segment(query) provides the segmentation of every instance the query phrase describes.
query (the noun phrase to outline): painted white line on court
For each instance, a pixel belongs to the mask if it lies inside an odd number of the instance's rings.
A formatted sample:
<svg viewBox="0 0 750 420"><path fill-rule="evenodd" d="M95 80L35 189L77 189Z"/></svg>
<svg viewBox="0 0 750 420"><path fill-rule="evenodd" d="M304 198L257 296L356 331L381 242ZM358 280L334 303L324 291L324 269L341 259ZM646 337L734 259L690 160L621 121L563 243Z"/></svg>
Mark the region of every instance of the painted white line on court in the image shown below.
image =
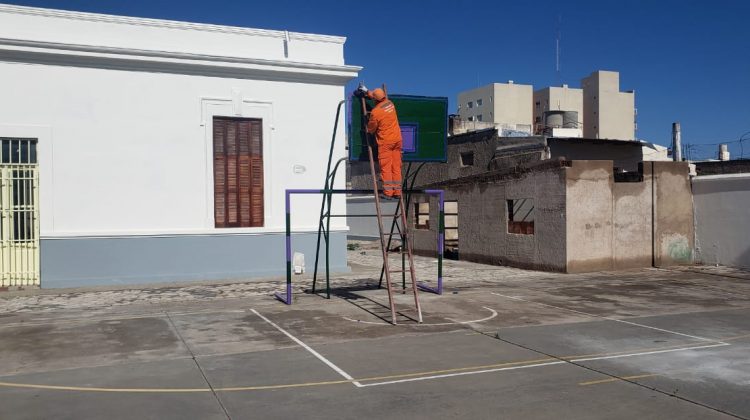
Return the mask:
<svg viewBox="0 0 750 420"><path fill-rule="evenodd" d="M505 295L494 292L490 292L491 294L509 299L531 303L538 305L566 311L591 317L603 319L635 326L673 334L708 342L724 344L729 344L722 341L714 339L692 335L642 324L615 318L588 313L576 310L538 302L517 297Z"/></svg>
<svg viewBox="0 0 750 420"><path fill-rule="evenodd" d="M263 320L284 334L312 354L331 368L344 378L350 381L357 387L362 387L363 385L357 381L355 381L353 377L340 368L316 351L294 336L264 316L254 309L250 310Z"/></svg>
<svg viewBox="0 0 750 420"><path fill-rule="evenodd" d="M601 360L605 360L629 357L668 353L673 352L704 349L731 345L728 343L718 343L709 345L685 347L676 349L658 350L644 352L628 353L620 355L602 356L586 358L570 359L571 362L579 362Z"/></svg>
<svg viewBox="0 0 750 420"><path fill-rule="evenodd" d="M491 315L481 319L466 321L458 321L442 323L427 323L415 324L418 326L436 326L457 325L477 323L480 323L494 318L498 315L496 311L490 308L482 306L484 307L481 307L491 312ZM368 324L373 325L390 326L394 325L390 323L357 320L347 317L341 317L344 319L351 322ZM407 326L410 324L396 324L399 326Z"/></svg>
<svg viewBox="0 0 750 420"><path fill-rule="evenodd" d="M360 385L364 387L395 384L400 383L420 381L470 375L531 368L564 364L588 361L605 360L618 358L633 357L683 351L704 349L729 345L728 343L717 344L700 346L686 347L675 349L631 353L619 355L591 357L540 363L519 366L489 369L474 371L444 374L427 376L389 381L371 383Z"/></svg>
<svg viewBox="0 0 750 420"><path fill-rule="evenodd" d="M565 364L567 362L561 361L552 361L554 362L549 362L527 365L510 367L489 369L476 371L454 373L428 376L381 382L372 383L361 385L365 387L396 384L400 383L420 381L452 377L463 376L486 373L514 370L555 365Z"/></svg>

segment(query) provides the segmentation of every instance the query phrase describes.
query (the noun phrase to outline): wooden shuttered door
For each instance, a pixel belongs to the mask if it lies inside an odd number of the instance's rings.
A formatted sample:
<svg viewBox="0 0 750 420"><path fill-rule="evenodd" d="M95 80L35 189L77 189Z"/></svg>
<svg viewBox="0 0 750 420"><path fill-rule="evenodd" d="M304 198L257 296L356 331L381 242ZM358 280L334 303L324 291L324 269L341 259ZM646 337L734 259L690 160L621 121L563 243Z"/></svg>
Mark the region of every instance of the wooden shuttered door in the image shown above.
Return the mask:
<svg viewBox="0 0 750 420"><path fill-rule="evenodd" d="M215 227L262 227L264 223L263 176L262 120L215 117L213 123Z"/></svg>

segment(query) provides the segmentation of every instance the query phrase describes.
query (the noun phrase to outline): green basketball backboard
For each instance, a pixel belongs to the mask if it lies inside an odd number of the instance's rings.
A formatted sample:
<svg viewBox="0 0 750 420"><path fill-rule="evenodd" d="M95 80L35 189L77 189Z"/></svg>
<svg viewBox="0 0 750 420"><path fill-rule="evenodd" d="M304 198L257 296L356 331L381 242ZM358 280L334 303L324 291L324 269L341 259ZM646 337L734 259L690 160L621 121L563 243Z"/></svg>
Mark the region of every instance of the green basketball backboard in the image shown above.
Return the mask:
<svg viewBox="0 0 750 420"><path fill-rule="evenodd" d="M447 117L448 99L444 97L431 97L404 95L389 95L388 99L392 101L396 107L403 140L403 161L412 162L423 162L430 161L445 162L447 158ZM362 112L360 99L352 96L351 101L349 132L349 159L355 161L365 161L369 160L366 144L362 131ZM367 104L368 110L374 106L373 102L368 99Z"/></svg>

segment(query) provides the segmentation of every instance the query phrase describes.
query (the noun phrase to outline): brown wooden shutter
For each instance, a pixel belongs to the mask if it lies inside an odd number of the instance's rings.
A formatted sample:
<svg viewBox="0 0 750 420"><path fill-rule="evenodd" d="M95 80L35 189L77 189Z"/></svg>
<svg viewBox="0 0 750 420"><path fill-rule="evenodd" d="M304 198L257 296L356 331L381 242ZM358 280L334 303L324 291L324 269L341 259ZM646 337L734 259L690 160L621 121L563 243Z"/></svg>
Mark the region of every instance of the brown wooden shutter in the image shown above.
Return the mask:
<svg viewBox="0 0 750 420"><path fill-rule="evenodd" d="M213 126L214 160L214 195L215 217L215 227L227 227L226 204L226 158L224 145L226 142L226 129L227 121L215 118Z"/></svg>
<svg viewBox="0 0 750 420"><path fill-rule="evenodd" d="M262 227L264 223L262 136L262 119L239 119L215 117L214 122L214 163L215 219L216 227Z"/></svg>

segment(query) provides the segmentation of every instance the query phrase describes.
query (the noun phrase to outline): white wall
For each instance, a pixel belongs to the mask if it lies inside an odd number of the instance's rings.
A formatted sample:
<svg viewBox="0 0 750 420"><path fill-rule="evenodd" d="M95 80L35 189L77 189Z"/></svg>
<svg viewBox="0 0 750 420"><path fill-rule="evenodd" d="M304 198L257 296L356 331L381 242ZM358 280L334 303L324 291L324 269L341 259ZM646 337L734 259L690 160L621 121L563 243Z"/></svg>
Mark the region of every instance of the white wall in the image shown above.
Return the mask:
<svg viewBox="0 0 750 420"><path fill-rule="evenodd" d="M255 63L237 65L225 57L197 67L191 62L184 64L184 74L177 68L166 71L125 70L117 66L123 55L107 55L105 64L102 51L77 54L75 63L62 60L58 66L48 57L74 54L66 49L39 52L0 42L0 91L7 100L0 101L0 136L26 135L39 138L41 237L130 235L222 232L229 233L278 232L284 230L284 190L288 188L322 188L336 106L344 96L344 82L356 76L357 67L347 66L319 68L315 66L343 63L343 37L315 41L315 35L296 34L295 58L319 61L272 74L285 64L268 61L260 71ZM84 14L83 19L67 12L50 17L51 12L35 14L36 9L1 6L0 11L0 37L58 39L69 42L155 48L264 57L271 59L284 58L283 37L272 31L258 31L263 36L204 27L173 29L170 22L145 25L142 19L132 25L123 21L107 22L108 16ZM263 118L265 228L213 229L212 116ZM293 222L296 230L316 230L320 196L293 199ZM168 60L165 51L149 54L131 51L144 61ZM343 116L334 159L345 156ZM334 212L345 213L345 197L335 197ZM218 77L216 72L232 65L231 77ZM345 219L333 219L335 229L345 229ZM305 173L294 174L294 165L304 166ZM335 187L344 188L343 175ZM294 71L304 75L295 79Z"/></svg>
<svg viewBox="0 0 750 420"><path fill-rule="evenodd" d="M696 261L706 264L716 264L746 268L750 268L750 220L748 220L748 210L750 206L750 174L728 174L693 177L692 181L696 234Z"/></svg>
<svg viewBox="0 0 750 420"><path fill-rule="evenodd" d="M269 60L287 59L291 61L335 65L345 64L342 45L346 39L342 37L288 32L289 44L285 52L284 45L287 35L284 31L200 24L193 23L65 11L0 4L0 38L81 46L92 45L103 48L148 50L175 53L200 54Z"/></svg>

